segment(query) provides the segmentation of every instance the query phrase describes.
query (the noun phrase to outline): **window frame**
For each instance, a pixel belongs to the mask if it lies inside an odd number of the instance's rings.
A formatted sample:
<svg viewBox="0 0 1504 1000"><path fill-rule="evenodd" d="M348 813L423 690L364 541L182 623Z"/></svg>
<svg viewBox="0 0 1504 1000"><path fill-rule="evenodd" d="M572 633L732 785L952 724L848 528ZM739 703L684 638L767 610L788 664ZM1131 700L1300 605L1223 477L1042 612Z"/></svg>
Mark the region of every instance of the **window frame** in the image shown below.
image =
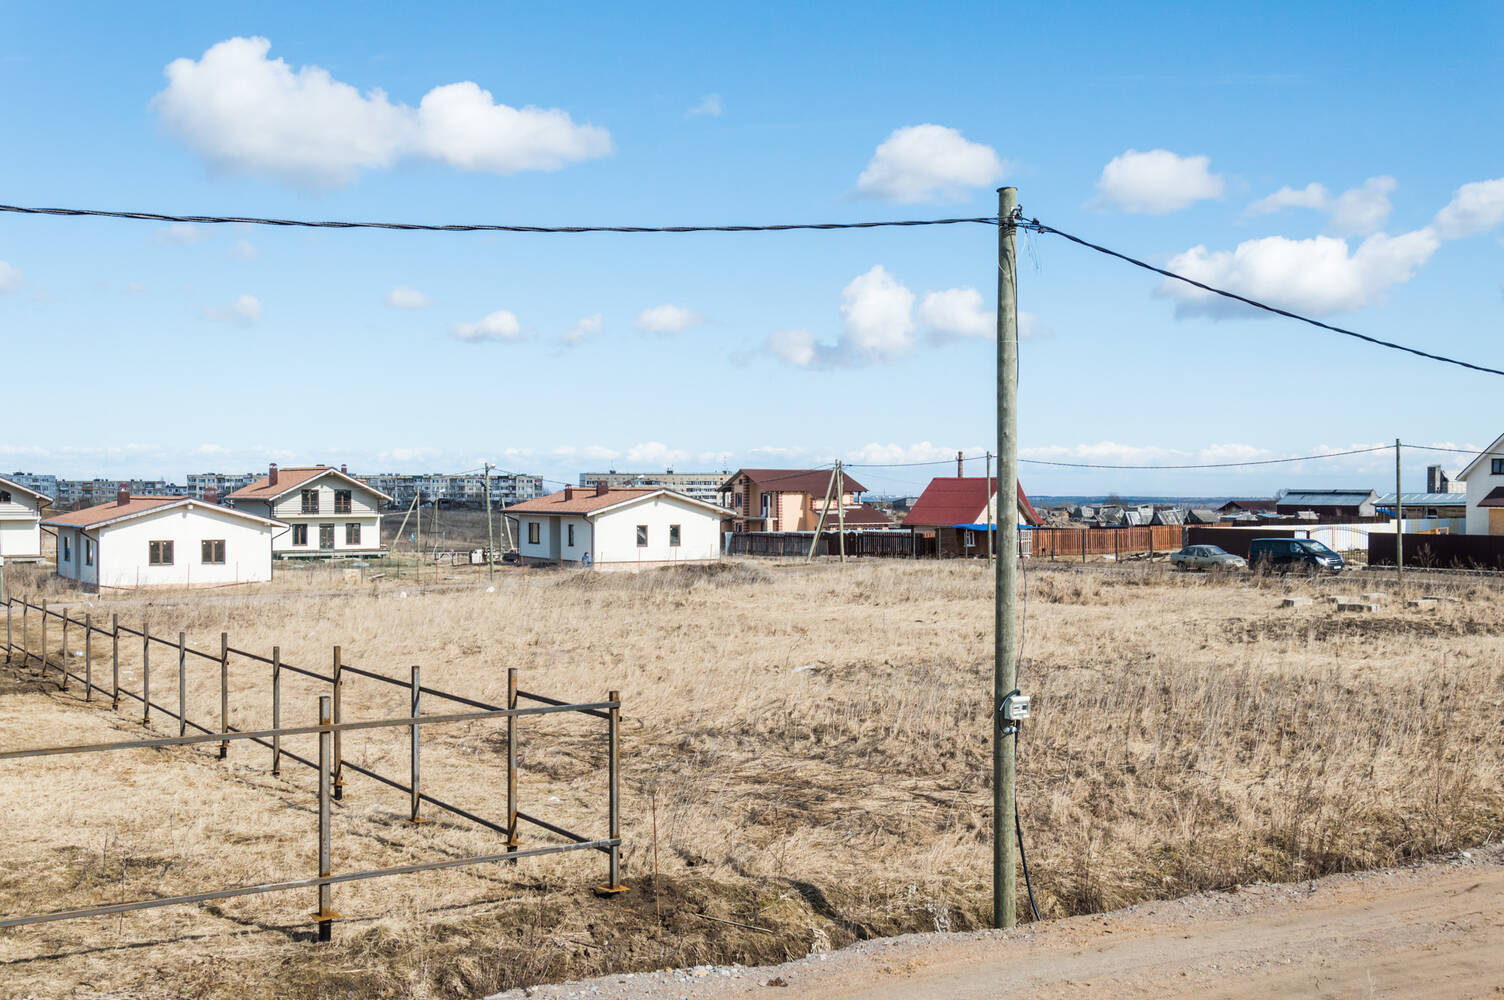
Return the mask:
<svg viewBox="0 0 1504 1000"><path fill-rule="evenodd" d="M4 490L0 490L0 504L8 504L13 502L12 494L8 491Z"/></svg>
<svg viewBox="0 0 1504 1000"><path fill-rule="evenodd" d="M572 548L575 547L575 525L572 523L566 523L566 539L567 537L566 547Z"/></svg>
<svg viewBox="0 0 1504 1000"><path fill-rule="evenodd" d="M63 552L61 560L65 563L71 563L72 559L71 537L65 534L60 534L60 538Z"/></svg>
<svg viewBox="0 0 1504 1000"><path fill-rule="evenodd" d="M345 542L346 546L359 546L361 543L361 522L345 522Z"/></svg>
<svg viewBox="0 0 1504 1000"><path fill-rule="evenodd" d="M320 503L319 492L317 488L300 490L300 514L320 514Z"/></svg>
<svg viewBox="0 0 1504 1000"><path fill-rule="evenodd" d="M293 546L306 547L308 544L308 524L294 524L292 527L292 538L291 543Z"/></svg>
<svg viewBox="0 0 1504 1000"><path fill-rule="evenodd" d="M649 526L644 524L640 524L636 526L636 540L638 548L646 548L649 544Z"/></svg>
<svg viewBox="0 0 1504 1000"><path fill-rule="evenodd" d="M1504 475L1504 458L1491 458L1491 475Z"/></svg>
<svg viewBox="0 0 1504 1000"><path fill-rule="evenodd" d="M201 565L226 565L226 539L201 539ZM214 558L215 552L216 546L218 558Z"/></svg>
<svg viewBox="0 0 1504 1000"><path fill-rule="evenodd" d="M672 548L676 548L681 546L682 538L682 524L669 524L668 545Z"/></svg>
<svg viewBox="0 0 1504 1000"><path fill-rule="evenodd" d="M92 539L84 537L84 555L85 559L84 566L94 566L94 552Z"/></svg>
<svg viewBox="0 0 1504 1000"><path fill-rule="evenodd" d="M175 565L174 541L170 540L150 540L149 545L149 566L170 566Z"/></svg>
<svg viewBox="0 0 1504 1000"><path fill-rule="evenodd" d="M527 524L527 543L531 545L537 545L541 544L540 538L541 538L540 522L536 521L529 521Z"/></svg>
<svg viewBox="0 0 1504 1000"><path fill-rule="evenodd" d="M353 512L352 490L348 489L340 490L337 489L333 491L334 514L349 514Z"/></svg>

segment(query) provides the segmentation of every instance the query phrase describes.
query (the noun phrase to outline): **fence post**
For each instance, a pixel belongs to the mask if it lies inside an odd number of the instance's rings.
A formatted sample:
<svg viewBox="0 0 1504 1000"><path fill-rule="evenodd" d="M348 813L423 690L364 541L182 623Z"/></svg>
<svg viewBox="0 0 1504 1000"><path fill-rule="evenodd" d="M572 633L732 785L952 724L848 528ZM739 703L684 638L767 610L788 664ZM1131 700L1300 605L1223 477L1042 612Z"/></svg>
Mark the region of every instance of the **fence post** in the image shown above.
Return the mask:
<svg viewBox="0 0 1504 1000"><path fill-rule="evenodd" d="M510 714L507 719L507 827L508 831L507 848L509 853L515 852L519 844L517 833L518 814L517 801L517 757L516 716ZM518 703L518 668L509 668L506 707L510 710L516 710Z"/></svg>
<svg viewBox="0 0 1504 1000"><path fill-rule="evenodd" d="M119 710L119 695L120 691L119 678L119 631L118 614L112 614L112 710Z"/></svg>
<svg viewBox="0 0 1504 1000"><path fill-rule="evenodd" d="M85 633L84 646L84 660L85 702L92 701L93 686L92 681L92 614L86 612L84 620Z"/></svg>
<svg viewBox="0 0 1504 1000"><path fill-rule="evenodd" d="M187 685L186 680L186 637L185 632L180 631L178 646L178 702L179 736L185 736L187 727L186 714Z"/></svg>
<svg viewBox="0 0 1504 1000"><path fill-rule="evenodd" d="M409 823L421 823L426 821L420 816L420 741L419 726L414 722L410 727L411 761L410 810ZM419 715L420 705L420 668L414 664L411 668L411 684L410 717L415 718Z"/></svg>
<svg viewBox="0 0 1504 1000"><path fill-rule="evenodd" d="M62 621L61 632L61 642L60 653L61 667L60 690L66 690L69 677L67 642L69 620L66 608L61 617Z"/></svg>
<svg viewBox="0 0 1504 1000"><path fill-rule="evenodd" d="M342 719L342 663L341 646L337 645L333 649L332 682L332 719L337 725ZM343 791L342 764L342 751L341 732L336 729L333 733L333 795L336 800L341 800Z"/></svg>
<svg viewBox="0 0 1504 1000"><path fill-rule="evenodd" d="M620 691L613 690L608 693L608 700L612 703L608 711L608 834L613 842L620 839L619 733ZM615 894L625 892L627 888L620 883L620 847L618 843L612 843L608 850L608 883L596 889L599 894Z"/></svg>
<svg viewBox="0 0 1504 1000"><path fill-rule="evenodd" d="M150 702L149 697L149 652L150 648L149 629L147 619L143 616L142 628L143 650L142 678L143 690L142 694L143 702L143 725L149 725Z"/></svg>
<svg viewBox="0 0 1504 1000"><path fill-rule="evenodd" d="M47 664L47 600L42 600L41 605L41 635L40 648L41 678L45 683Z"/></svg>
<svg viewBox="0 0 1504 1000"><path fill-rule="evenodd" d="M331 699L328 695L319 697L319 759L318 866L320 879L327 879L331 873L331 805L330 801L332 740L331 725ZM315 915L319 925L318 938L319 942L330 942L332 934L332 921L337 915L331 911L332 887L328 882L321 882L318 887L318 909Z"/></svg>
<svg viewBox="0 0 1504 1000"><path fill-rule="evenodd" d="M271 772L273 776L280 775L281 740L280 731L280 677L281 667L279 646L274 646L272 652L272 727L274 731L272 738L272 768Z"/></svg>
<svg viewBox="0 0 1504 1000"><path fill-rule="evenodd" d="M21 630L22 666L25 667L29 662L28 619L29 602L23 599L22 602L22 625Z"/></svg>
<svg viewBox="0 0 1504 1000"><path fill-rule="evenodd" d="M222 737L228 733L228 670L229 650L227 632L221 633L220 678L220 703L221 731ZM219 759L223 760L227 758L229 743L227 739L222 738L219 749Z"/></svg>
<svg viewBox="0 0 1504 1000"><path fill-rule="evenodd" d="M5 661L8 666L12 661L12 616L13 600L9 597L5 597L6 613L6 641Z"/></svg>

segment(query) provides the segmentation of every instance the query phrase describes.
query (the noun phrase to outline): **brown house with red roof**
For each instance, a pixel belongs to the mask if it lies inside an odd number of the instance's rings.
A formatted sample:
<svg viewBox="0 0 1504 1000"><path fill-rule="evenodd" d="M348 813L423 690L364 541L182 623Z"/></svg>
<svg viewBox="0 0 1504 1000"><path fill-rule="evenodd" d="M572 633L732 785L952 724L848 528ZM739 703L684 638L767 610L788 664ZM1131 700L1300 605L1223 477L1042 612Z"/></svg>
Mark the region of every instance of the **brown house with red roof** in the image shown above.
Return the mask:
<svg viewBox="0 0 1504 1000"><path fill-rule="evenodd" d="M903 526L936 537L939 555L986 555L988 543L986 533L989 521L995 526L997 522L996 477L938 477L933 479L903 520ZM1020 485L1016 483L1016 515L1020 525L1039 526L1040 518Z"/></svg>
<svg viewBox="0 0 1504 1000"><path fill-rule="evenodd" d="M719 489L721 505L735 511L732 531L761 531L794 532L815 530L828 492L832 487L832 469L782 469L750 468L741 469L722 483ZM838 501L833 497L827 522L832 522L836 515L836 502L850 509L855 505L854 496L866 491L865 487L847 474L844 478L844 489Z"/></svg>

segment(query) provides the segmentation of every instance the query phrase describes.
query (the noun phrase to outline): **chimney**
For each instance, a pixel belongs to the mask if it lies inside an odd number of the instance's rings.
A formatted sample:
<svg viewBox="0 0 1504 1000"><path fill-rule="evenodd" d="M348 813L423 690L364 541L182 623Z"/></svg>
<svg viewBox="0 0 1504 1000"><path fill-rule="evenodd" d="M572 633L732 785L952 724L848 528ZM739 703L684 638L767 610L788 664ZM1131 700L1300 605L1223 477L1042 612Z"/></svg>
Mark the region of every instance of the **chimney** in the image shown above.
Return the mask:
<svg viewBox="0 0 1504 1000"><path fill-rule="evenodd" d="M219 493L216 487L208 487L204 493L204 503L212 505L218 505L219 501Z"/></svg>
<svg viewBox="0 0 1504 1000"><path fill-rule="evenodd" d="M118 488L116 504L119 507L123 507L129 504L131 500L131 494L129 488L124 484L120 484Z"/></svg>
<svg viewBox="0 0 1504 1000"><path fill-rule="evenodd" d="M609 488L607 481L603 479L598 479L595 483L595 494L597 497L606 495Z"/></svg>
<svg viewBox="0 0 1504 1000"><path fill-rule="evenodd" d="M277 463L273 462L269 465L268 486L274 486L278 485L278 470Z"/></svg>
<svg viewBox="0 0 1504 1000"><path fill-rule="evenodd" d="M564 492L566 501L571 501L575 498L576 488L572 486L566 486Z"/></svg>
<svg viewBox="0 0 1504 1000"><path fill-rule="evenodd" d="M343 464L340 467L340 473L348 475L347 465Z"/></svg>
<svg viewBox="0 0 1504 1000"><path fill-rule="evenodd" d="M957 462L957 477L960 478L964 476L963 465L963 455L962 451L958 450L956 458Z"/></svg>

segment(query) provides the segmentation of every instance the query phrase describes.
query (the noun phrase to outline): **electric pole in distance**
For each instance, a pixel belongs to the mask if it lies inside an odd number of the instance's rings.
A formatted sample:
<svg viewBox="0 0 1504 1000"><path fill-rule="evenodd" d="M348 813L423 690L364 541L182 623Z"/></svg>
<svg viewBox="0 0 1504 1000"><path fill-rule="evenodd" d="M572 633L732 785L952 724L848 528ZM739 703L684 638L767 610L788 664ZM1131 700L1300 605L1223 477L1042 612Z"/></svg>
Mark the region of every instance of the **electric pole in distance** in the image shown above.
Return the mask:
<svg viewBox="0 0 1504 1000"><path fill-rule="evenodd" d="M998 499L995 575L995 621L994 686L988 715L993 729L993 927L1010 928L1016 924L1015 810L1015 741L1004 732L1003 703L1016 686L1018 638L1016 621L1018 536L1015 495L1018 478L1017 429L1017 352L1018 348L1015 215L1018 203L1016 187L999 188L996 382L997 402Z"/></svg>

